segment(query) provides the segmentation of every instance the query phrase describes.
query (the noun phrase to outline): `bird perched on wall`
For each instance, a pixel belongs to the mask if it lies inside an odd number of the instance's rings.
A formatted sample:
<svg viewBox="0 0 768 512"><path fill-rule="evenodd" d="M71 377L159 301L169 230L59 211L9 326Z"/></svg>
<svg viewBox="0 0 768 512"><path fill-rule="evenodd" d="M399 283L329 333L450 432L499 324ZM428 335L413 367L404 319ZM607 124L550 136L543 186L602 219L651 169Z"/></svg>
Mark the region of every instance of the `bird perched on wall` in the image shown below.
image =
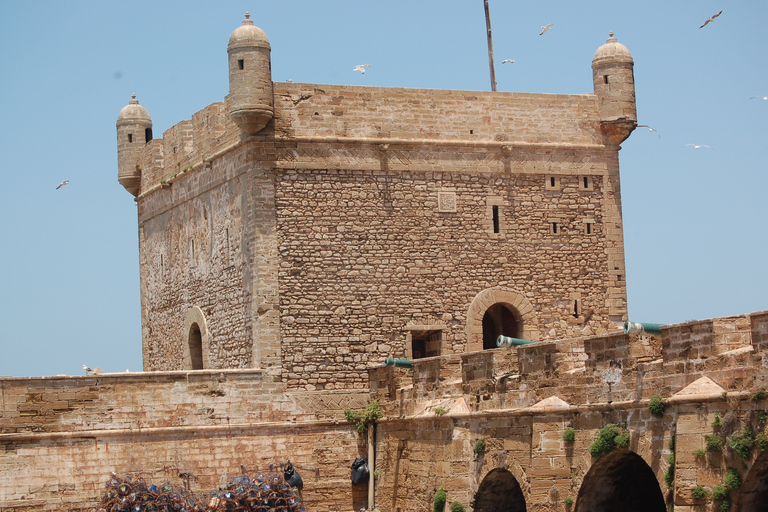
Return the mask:
<svg viewBox="0 0 768 512"><path fill-rule="evenodd" d="M513 59L506 59L502 61L502 64L507 63L513 63L516 61Z"/></svg>
<svg viewBox="0 0 768 512"><path fill-rule="evenodd" d="M542 35L544 34L552 28L553 24L551 23L541 27L542 30L540 34L538 35Z"/></svg>
<svg viewBox="0 0 768 512"><path fill-rule="evenodd" d="M659 132L653 128L647 125L636 125L639 127L644 127L649 129L649 131L657 133L660 139L660 132Z"/></svg>
<svg viewBox="0 0 768 512"><path fill-rule="evenodd" d="M64 180L56 187L56 191L57 190L66 185L69 183L69 180Z"/></svg>
<svg viewBox="0 0 768 512"><path fill-rule="evenodd" d="M708 24L714 21L714 19L721 15L722 13L722 11L719 12L709 17L700 27L701 28L705 27Z"/></svg>
<svg viewBox="0 0 768 512"><path fill-rule="evenodd" d="M688 144L685 145L688 146L693 146L695 150L696 149L701 149L699 148L705 147L711 149L711 147L707 145Z"/></svg>
<svg viewBox="0 0 768 512"><path fill-rule="evenodd" d="M363 65L358 65L352 70L355 71L359 71L363 74L365 74L366 68L370 68L370 64L361 64Z"/></svg>
<svg viewBox="0 0 768 512"><path fill-rule="evenodd" d="M84 372L88 375L90 375L93 371L91 368L84 364L83 367Z"/></svg>

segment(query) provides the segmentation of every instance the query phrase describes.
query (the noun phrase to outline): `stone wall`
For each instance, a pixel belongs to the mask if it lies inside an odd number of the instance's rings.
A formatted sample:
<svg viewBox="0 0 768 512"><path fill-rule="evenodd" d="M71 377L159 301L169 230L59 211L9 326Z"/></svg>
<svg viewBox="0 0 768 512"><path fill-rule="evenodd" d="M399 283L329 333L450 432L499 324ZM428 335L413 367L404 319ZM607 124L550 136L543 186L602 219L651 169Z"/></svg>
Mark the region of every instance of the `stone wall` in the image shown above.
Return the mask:
<svg viewBox="0 0 768 512"><path fill-rule="evenodd" d="M376 505L380 510L429 510L433 494L443 485L451 501L461 501L466 507L497 489L494 499L509 499L506 483L514 482L528 511L606 510L601 504L625 493L639 501L655 497L683 511L714 510L716 503L694 500L692 489L720 485L730 467L738 472L745 484L729 496L747 512L763 502L768 453L754 447L743 461L726 442L748 424L757 432L764 431L766 405L763 337L766 312L662 327L661 336L611 334L413 360L413 368L379 367L369 371L369 392L286 390L280 376L257 370L166 372L0 380L0 510L91 510L109 472L138 472L153 480L179 482L179 472L192 472L196 477L194 491L215 488L240 471L241 464L252 471L275 461L293 460L305 480L304 496L310 511L355 510L367 504L364 490L351 486L348 469L354 457L367 455L365 441L344 418L344 409L362 410L371 400L377 400L386 415L377 423L375 435ZM738 326L726 336L712 335L709 354L691 362L683 349L677 359L663 355L664 347L684 346L681 333L707 333L717 326ZM608 422L629 433L628 446L599 457L590 454L590 444ZM663 395L666 407L662 417L653 417L647 405L653 395ZM721 434L725 448L718 452L706 451L706 435ZM562 439L565 429L574 429L575 441ZM673 485L664 483L671 466L674 470ZM483 439L486 449L476 454L476 441ZM627 489L627 478L633 482L637 497ZM575 508L566 508L566 497L575 500ZM733 348L734 333L744 344Z"/></svg>

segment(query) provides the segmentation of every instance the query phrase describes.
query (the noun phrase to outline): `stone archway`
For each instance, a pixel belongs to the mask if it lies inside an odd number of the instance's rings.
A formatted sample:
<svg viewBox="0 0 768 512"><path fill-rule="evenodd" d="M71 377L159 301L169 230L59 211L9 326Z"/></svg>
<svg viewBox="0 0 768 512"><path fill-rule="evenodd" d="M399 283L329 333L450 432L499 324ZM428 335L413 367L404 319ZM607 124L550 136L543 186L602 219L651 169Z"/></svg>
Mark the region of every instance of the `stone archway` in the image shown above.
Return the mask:
<svg viewBox="0 0 768 512"><path fill-rule="evenodd" d="M193 306L186 312L183 330L183 370L191 370L206 369L210 368L210 338L205 317L201 309L197 306Z"/></svg>
<svg viewBox="0 0 768 512"><path fill-rule="evenodd" d="M741 487L736 509L739 512L756 512L765 510L768 503L768 452L761 452L747 474Z"/></svg>
<svg viewBox="0 0 768 512"><path fill-rule="evenodd" d="M583 480L576 502L574 512L606 512L619 510L623 512L667 512L662 490L653 471L643 458L629 450L618 450L601 457L593 464Z"/></svg>
<svg viewBox="0 0 768 512"><path fill-rule="evenodd" d="M525 498L521 488L517 480L509 470L498 468L489 472L482 481L474 497L473 508L474 512L526 512L526 507Z"/></svg>
<svg viewBox="0 0 768 512"><path fill-rule="evenodd" d="M539 335L537 327L537 320L533 306L520 292L500 287L485 289L477 295L471 302L467 315L467 329L468 351L479 351L484 349L484 322L486 331L492 324L497 330L499 325L504 325L505 321L500 319L508 316L512 321L506 320L507 325L514 324L515 337L539 342ZM485 345L489 345L491 341L486 341ZM486 338L490 339L490 334ZM490 313L490 317L486 314Z"/></svg>

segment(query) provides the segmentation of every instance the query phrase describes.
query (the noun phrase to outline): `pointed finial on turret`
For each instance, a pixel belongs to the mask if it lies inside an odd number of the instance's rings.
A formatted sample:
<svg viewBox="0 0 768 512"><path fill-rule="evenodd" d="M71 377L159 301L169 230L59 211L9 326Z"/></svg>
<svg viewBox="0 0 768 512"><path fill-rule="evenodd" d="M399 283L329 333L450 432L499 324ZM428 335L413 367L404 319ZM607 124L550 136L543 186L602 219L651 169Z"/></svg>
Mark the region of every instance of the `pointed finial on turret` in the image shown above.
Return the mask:
<svg viewBox="0 0 768 512"><path fill-rule="evenodd" d="M614 35L613 31L609 31L609 37L606 42L617 42L617 40L614 36Z"/></svg>
<svg viewBox="0 0 768 512"><path fill-rule="evenodd" d="M136 98L136 94L134 93L132 94L132 98L129 102L129 104L138 104L138 100Z"/></svg>
<svg viewBox="0 0 768 512"><path fill-rule="evenodd" d="M242 23L242 25L254 25L253 19L252 21L250 18L250 13L248 12L245 13L245 18Z"/></svg>

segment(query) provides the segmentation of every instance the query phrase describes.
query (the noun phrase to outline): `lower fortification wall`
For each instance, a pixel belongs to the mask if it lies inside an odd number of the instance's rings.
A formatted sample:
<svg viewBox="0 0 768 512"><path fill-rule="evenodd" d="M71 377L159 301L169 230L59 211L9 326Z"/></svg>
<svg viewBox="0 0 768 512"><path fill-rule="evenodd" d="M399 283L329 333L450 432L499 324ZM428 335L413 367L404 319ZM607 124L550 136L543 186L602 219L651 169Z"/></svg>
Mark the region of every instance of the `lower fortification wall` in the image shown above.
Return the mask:
<svg viewBox="0 0 768 512"><path fill-rule="evenodd" d="M275 462L291 460L304 478L303 497L309 511L352 511L368 505L366 486L352 486L349 466L356 457L367 457L367 438L344 419L344 409L361 409L376 399L385 416L374 426L375 508L384 511L429 511L437 489L445 488L449 504L457 500L469 510L495 510L490 503L503 503L507 510L548 511L666 510L673 502L677 511L714 510L727 498L741 511L755 510L768 499L767 373L765 359L768 312L663 327L661 335L613 334L415 360L412 368L382 367L369 369L371 391L286 392L275 376L252 370L169 372L0 380L0 511L94 510L109 473L138 473L148 480L181 484L180 473L192 473L191 489L198 492L219 488L244 468L253 473ZM593 443L610 423L616 430L608 453L595 454ZM741 483L715 500L714 491L735 478ZM661 410L650 406L655 396L664 398ZM722 441L719 448L710 445L716 436ZM750 428L751 444L744 441Z"/></svg>

